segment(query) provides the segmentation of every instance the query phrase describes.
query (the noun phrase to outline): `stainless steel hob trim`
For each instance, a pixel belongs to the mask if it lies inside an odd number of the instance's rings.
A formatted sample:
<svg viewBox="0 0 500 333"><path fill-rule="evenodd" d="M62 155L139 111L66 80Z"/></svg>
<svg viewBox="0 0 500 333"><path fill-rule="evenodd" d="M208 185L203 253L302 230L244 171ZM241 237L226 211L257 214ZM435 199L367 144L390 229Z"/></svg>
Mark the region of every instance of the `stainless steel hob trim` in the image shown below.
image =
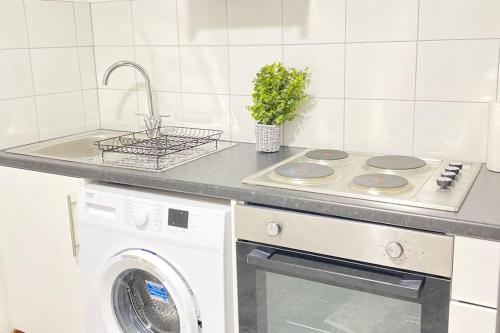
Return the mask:
<svg viewBox="0 0 500 333"><path fill-rule="evenodd" d="M450 161L446 160L424 159L428 165L421 169L401 172L381 171L377 172L399 175L408 179L411 184L410 191L395 196L393 192L386 195L382 193L373 193L369 190L361 191L352 186L352 179L356 176L367 173L371 169L366 167L365 160L376 155L351 153L349 163L342 163L324 164L332 167L335 171L336 176L335 181L321 183L311 182L304 184L291 182L279 181L271 176L276 168L284 164L300 162L305 159L305 155L310 149L299 153L244 178L242 182L247 184L287 189L305 192L317 193L402 205L448 211L459 211L468 193L472 187L481 169L481 163L475 162L466 163L457 181L447 190L440 190L435 182Z"/></svg>
<svg viewBox="0 0 500 333"><path fill-rule="evenodd" d="M401 269L451 278L452 270L453 246L453 237L429 232L416 231L407 229L330 217L326 217L262 207L237 204L235 208L235 234L237 239L278 246L330 256Z"/></svg>

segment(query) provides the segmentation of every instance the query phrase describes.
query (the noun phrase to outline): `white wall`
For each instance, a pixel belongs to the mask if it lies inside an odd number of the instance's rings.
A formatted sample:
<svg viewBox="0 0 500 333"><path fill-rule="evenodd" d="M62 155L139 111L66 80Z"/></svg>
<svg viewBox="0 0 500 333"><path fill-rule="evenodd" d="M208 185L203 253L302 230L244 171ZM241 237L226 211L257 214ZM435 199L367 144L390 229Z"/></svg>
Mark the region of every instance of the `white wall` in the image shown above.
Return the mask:
<svg viewBox="0 0 500 333"><path fill-rule="evenodd" d="M137 60L151 71L159 111L174 116L172 121L179 124L222 128L232 140L254 141L253 122L244 107L250 103L252 77L261 65L275 61L283 61L288 65L309 66L312 72L310 91L313 97L302 110L304 115L284 128L284 145L342 148L347 150L484 160L486 144L487 102L497 98L500 37L500 2L495 0L243 0L139 0L92 4L98 78L112 61L123 59ZM140 90L142 81L132 70L120 69L121 73L115 73L109 88L99 87L102 127L136 129L140 120L133 114L146 106L144 93L135 91L137 81Z"/></svg>
<svg viewBox="0 0 500 333"><path fill-rule="evenodd" d="M58 2L48 2L37 0L0 0L0 149L79 132L100 127L95 73L90 5Z"/></svg>
<svg viewBox="0 0 500 333"><path fill-rule="evenodd" d="M499 88L500 4L499 0L251 0L143 0L87 4L32 0L1 0L0 5L0 149L100 127L137 130L141 120L134 114L145 111L146 105L143 80L132 70L123 68L114 73L109 87L103 87L99 82L106 67L114 61L128 59L139 61L151 72L155 91L155 102L162 114L172 114L171 123L225 129L227 139L253 142L253 122L245 108L251 101L251 80L260 66L275 61L282 61L289 65L310 67L312 74L309 90L313 98L301 109L302 117L284 126L283 144L297 146L342 148L347 150L480 160L485 160L487 112L487 102L497 98Z"/></svg>

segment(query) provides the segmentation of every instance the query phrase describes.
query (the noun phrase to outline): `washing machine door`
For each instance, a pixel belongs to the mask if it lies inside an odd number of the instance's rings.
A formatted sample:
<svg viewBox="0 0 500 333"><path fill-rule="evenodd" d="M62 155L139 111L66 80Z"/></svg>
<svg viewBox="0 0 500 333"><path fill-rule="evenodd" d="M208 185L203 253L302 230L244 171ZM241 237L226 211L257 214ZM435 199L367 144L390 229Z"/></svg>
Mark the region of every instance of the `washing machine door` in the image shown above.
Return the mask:
<svg viewBox="0 0 500 333"><path fill-rule="evenodd" d="M143 250L130 250L121 253L110 259L102 278L101 299L101 306L102 318L108 333L201 333L201 322L193 293L181 275L166 261L154 253Z"/></svg>

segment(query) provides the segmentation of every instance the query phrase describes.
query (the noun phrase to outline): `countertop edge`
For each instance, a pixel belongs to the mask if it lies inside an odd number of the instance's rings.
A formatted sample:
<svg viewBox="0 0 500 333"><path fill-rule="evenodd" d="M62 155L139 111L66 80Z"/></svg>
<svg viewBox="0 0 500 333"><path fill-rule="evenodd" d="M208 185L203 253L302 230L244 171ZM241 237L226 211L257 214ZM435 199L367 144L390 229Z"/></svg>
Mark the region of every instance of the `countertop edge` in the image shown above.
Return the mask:
<svg viewBox="0 0 500 333"><path fill-rule="evenodd" d="M183 180L164 178L160 182L152 177L146 177L139 171L120 168L54 160L36 157L0 152L0 166L10 167L71 177L87 179L162 190L248 202L279 208L308 212L329 216L336 216L351 219L434 232L438 232L453 235L478 238L496 241L500 241L500 225L489 224L467 220L453 219L380 208L341 202L333 200L320 200L304 197L301 192L279 191L268 191L264 188L249 186L240 188Z"/></svg>

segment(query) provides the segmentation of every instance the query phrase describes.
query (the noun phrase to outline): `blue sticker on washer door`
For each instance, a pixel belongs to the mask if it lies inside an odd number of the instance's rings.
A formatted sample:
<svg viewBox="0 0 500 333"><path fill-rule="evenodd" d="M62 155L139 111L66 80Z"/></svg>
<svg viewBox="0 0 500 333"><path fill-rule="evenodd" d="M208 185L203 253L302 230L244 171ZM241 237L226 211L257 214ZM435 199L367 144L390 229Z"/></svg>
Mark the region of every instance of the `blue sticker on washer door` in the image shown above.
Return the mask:
<svg viewBox="0 0 500 333"><path fill-rule="evenodd" d="M169 297L166 289L163 285L146 280L145 280L148 291L151 297L155 299L159 300L163 302L168 302L168 297Z"/></svg>

